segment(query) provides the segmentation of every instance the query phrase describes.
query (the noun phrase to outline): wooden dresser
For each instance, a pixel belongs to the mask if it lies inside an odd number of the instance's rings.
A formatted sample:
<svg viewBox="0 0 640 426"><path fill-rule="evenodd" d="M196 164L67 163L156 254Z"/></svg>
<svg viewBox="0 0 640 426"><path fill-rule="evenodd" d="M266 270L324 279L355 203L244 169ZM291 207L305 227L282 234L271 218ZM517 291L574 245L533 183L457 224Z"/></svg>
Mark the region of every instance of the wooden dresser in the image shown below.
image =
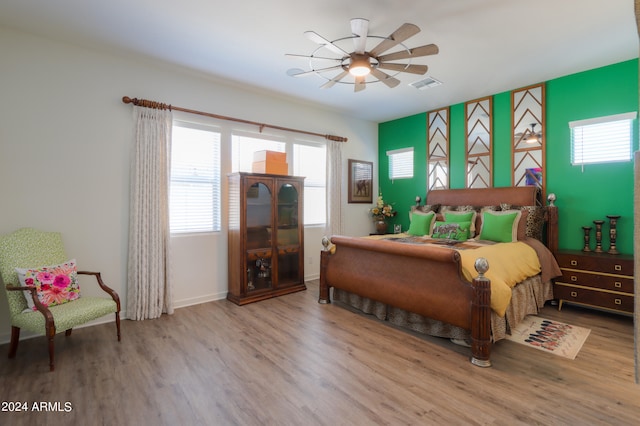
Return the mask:
<svg viewBox="0 0 640 426"><path fill-rule="evenodd" d="M634 265L633 256L625 255L611 255L607 253L599 253L576 251L565 251L561 250L555 254L563 275L555 280L554 295L559 300L559 309L561 309L563 302L572 303L603 309L626 314L632 314L634 310Z"/></svg>

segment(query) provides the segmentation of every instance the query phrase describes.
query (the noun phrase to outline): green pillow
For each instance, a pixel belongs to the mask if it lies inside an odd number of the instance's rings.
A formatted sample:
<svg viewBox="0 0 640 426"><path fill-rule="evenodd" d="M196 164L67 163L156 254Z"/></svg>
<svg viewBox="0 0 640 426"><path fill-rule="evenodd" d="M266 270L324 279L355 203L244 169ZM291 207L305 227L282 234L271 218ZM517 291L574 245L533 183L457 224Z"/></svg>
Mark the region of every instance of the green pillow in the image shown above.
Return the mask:
<svg viewBox="0 0 640 426"><path fill-rule="evenodd" d="M521 215L521 211L504 211L502 212L486 211L482 213L482 224L479 239L500 242L512 242L517 241L517 231L519 220Z"/></svg>
<svg viewBox="0 0 640 426"><path fill-rule="evenodd" d="M415 213L410 216L411 219L410 226L407 232L410 235L419 236L430 235L432 230L433 224L435 220L435 213L431 212L426 214L417 214Z"/></svg>
<svg viewBox="0 0 640 426"><path fill-rule="evenodd" d="M465 241L469 239L470 233L470 226L471 222L463 222L459 223L455 222L444 222L436 221L434 229L432 236L433 238L442 239L449 239L461 241Z"/></svg>

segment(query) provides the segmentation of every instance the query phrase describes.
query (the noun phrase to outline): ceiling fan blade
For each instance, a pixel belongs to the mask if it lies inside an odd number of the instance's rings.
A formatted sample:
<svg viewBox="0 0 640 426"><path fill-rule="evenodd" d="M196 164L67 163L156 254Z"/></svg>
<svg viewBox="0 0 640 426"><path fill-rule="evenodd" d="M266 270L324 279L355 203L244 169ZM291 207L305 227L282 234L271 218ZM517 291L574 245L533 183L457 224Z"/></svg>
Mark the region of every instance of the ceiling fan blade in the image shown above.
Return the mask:
<svg viewBox="0 0 640 426"><path fill-rule="evenodd" d="M344 59L340 58L334 58L317 56L311 55L291 54L285 54L285 56L297 58L310 59L337 61L341 61Z"/></svg>
<svg viewBox="0 0 640 426"><path fill-rule="evenodd" d="M319 87L324 88L330 88L332 87L349 73L345 70L332 79L328 81L321 86Z"/></svg>
<svg viewBox="0 0 640 426"><path fill-rule="evenodd" d="M338 46L313 31L307 31L303 34L312 41L327 48L328 49L340 55L347 56L350 54L345 51Z"/></svg>
<svg viewBox="0 0 640 426"><path fill-rule="evenodd" d="M434 44L430 44L407 50L404 50L389 54L378 57L377 59L382 62L403 59L413 58L431 55L437 54L439 51L438 47Z"/></svg>
<svg viewBox="0 0 640 426"><path fill-rule="evenodd" d="M365 52L368 33L368 26L369 22L367 19L359 18L355 18L350 21L351 25L351 29L354 36L357 36L353 39L354 41L354 48L355 53L363 54Z"/></svg>
<svg viewBox="0 0 640 426"><path fill-rule="evenodd" d="M354 92L358 92L364 90L366 87L366 81L365 83L366 77L364 76L355 76Z"/></svg>
<svg viewBox="0 0 640 426"><path fill-rule="evenodd" d="M298 73L294 73L290 74L291 76L296 77L300 77L312 74L325 72L342 68L342 65L338 65L336 66L335 66L324 68L307 71L300 72Z"/></svg>
<svg viewBox="0 0 640 426"><path fill-rule="evenodd" d="M410 37L420 32L420 29L415 24L406 23L401 26L388 37L381 42L375 47L370 52L371 55L375 57L402 42L406 40Z"/></svg>
<svg viewBox="0 0 640 426"><path fill-rule="evenodd" d="M383 83L389 87L392 88L396 87L400 82L399 80L377 69L373 68L372 67L371 72L371 73Z"/></svg>
<svg viewBox="0 0 640 426"><path fill-rule="evenodd" d="M387 69L395 71L412 73L413 74L418 74L425 75L429 67L425 65L407 64L403 64L380 62L377 67L379 69Z"/></svg>

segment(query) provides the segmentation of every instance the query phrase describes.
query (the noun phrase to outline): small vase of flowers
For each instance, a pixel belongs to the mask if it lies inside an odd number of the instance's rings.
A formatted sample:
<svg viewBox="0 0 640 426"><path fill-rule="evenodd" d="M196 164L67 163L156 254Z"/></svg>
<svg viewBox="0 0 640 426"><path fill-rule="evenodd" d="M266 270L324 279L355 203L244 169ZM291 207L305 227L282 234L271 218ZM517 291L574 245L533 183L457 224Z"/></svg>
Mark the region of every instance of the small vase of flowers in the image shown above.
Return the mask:
<svg viewBox="0 0 640 426"><path fill-rule="evenodd" d="M378 194L376 205L369 210L376 225L376 231L378 234L382 234L386 233L387 229L386 219L395 216L397 212L393 210L393 206L390 204L384 201L382 193Z"/></svg>

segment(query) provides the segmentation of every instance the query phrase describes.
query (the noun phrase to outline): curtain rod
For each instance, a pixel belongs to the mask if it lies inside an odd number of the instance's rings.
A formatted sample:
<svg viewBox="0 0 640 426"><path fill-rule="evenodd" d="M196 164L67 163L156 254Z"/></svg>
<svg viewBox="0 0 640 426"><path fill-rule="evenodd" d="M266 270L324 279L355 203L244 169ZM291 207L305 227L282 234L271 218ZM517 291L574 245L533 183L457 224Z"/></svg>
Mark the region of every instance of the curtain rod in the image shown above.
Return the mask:
<svg viewBox="0 0 640 426"><path fill-rule="evenodd" d="M224 120L259 126L260 133L265 127L280 130L316 136L323 137L328 140L339 142L347 142L348 138L339 136L324 134L289 128L267 124L241 119L225 116L174 106L167 104L143 99L133 98L125 96L121 100L126 104L133 103L134 105L156 109L163 109L174 110Z"/></svg>

